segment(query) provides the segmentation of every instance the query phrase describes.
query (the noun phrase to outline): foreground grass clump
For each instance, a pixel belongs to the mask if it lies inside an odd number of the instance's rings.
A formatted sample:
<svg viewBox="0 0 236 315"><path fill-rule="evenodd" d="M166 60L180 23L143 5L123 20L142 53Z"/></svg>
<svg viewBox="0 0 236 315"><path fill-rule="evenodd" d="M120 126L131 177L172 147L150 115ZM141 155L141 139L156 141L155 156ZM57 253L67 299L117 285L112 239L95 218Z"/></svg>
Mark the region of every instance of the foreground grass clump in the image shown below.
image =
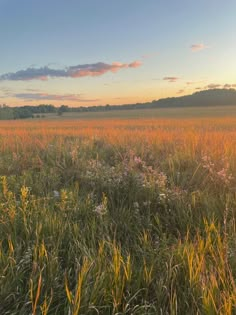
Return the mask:
<svg viewBox="0 0 236 315"><path fill-rule="evenodd" d="M0 124L0 171L1 175L0 188L0 314L184 314L236 314L236 228L235 224L236 206L236 119L192 120L125 120L38 122Z"/></svg>

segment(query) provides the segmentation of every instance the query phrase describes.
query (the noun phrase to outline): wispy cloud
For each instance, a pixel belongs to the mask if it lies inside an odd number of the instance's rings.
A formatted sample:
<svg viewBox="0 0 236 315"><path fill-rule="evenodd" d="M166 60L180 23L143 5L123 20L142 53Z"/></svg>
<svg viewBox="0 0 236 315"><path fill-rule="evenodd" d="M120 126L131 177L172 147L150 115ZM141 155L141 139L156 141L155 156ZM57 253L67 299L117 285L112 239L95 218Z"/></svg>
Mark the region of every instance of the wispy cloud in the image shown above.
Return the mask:
<svg viewBox="0 0 236 315"><path fill-rule="evenodd" d="M199 44L192 44L190 47L193 52L195 52L203 50L207 48L209 48L209 46L206 46L206 45L202 43L197 43Z"/></svg>
<svg viewBox="0 0 236 315"><path fill-rule="evenodd" d="M182 94L186 91L184 89L180 89L177 93L178 94Z"/></svg>
<svg viewBox="0 0 236 315"><path fill-rule="evenodd" d="M179 77L175 77L169 76L171 77L165 77L162 79L172 83L175 82L180 79Z"/></svg>
<svg viewBox="0 0 236 315"><path fill-rule="evenodd" d="M86 99L82 98L80 94L65 94L61 95L44 93L18 93L11 95L16 98L21 99L28 101L43 101L47 100L58 101L65 101L84 102L90 102L101 101L98 99Z"/></svg>
<svg viewBox="0 0 236 315"><path fill-rule="evenodd" d="M11 89L10 89L6 87L0 87L0 93L1 97L4 97L10 94L11 93Z"/></svg>
<svg viewBox="0 0 236 315"><path fill-rule="evenodd" d="M200 81L188 81L187 80L186 85L191 85L204 83L206 80L202 80Z"/></svg>
<svg viewBox="0 0 236 315"><path fill-rule="evenodd" d="M223 85L219 84L209 84L204 88L213 89L219 88Z"/></svg>
<svg viewBox="0 0 236 315"><path fill-rule="evenodd" d="M226 88L224 89L231 88L235 88L236 86L236 84L231 84L225 83L227 84L210 84L205 87L206 88L212 89L215 88Z"/></svg>
<svg viewBox="0 0 236 315"><path fill-rule="evenodd" d="M102 75L108 72L112 72L115 73L122 69L132 68L136 68L140 67L142 63L139 61L134 61L130 63L126 63L114 62L110 64L100 62L92 64L85 64L73 66L68 67L64 69L53 69L47 66L39 68L30 67L25 70L20 70L16 72L12 73L8 73L0 75L0 81L8 80L13 81L41 80L44 81L50 78L76 78L89 76L93 77Z"/></svg>
<svg viewBox="0 0 236 315"><path fill-rule="evenodd" d="M213 83L206 85L206 86L194 88L197 90L213 89L220 89L218 88L225 89L236 88L236 84L227 84L229 83L224 84Z"/></svg>
<svg viewBox="0 0 236 315"><path fill-rule="evenodd" d="M224 84L224 86L222 87L227 88L236 88L236 84Z"/></svg>

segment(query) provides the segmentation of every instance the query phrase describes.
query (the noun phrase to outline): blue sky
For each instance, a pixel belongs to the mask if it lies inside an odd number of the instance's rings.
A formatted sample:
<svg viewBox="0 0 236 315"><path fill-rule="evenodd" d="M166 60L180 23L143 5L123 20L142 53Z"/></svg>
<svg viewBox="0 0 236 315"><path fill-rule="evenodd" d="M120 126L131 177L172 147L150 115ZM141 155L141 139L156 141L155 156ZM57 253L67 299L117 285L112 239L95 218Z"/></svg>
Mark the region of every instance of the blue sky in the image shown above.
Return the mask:
<svg viewBox="0 0 236 315"><path fill-rule="evenodd" d="M236 0L161 0L54 0L0 0L0 104L16 105L50 103L57 105L66 104L73 106L104 104L117 104L147 101L164 97L188 94L199 90L214 87L236 87L236 42L235 38L236 22L235 16L236 8Z"/></svg>

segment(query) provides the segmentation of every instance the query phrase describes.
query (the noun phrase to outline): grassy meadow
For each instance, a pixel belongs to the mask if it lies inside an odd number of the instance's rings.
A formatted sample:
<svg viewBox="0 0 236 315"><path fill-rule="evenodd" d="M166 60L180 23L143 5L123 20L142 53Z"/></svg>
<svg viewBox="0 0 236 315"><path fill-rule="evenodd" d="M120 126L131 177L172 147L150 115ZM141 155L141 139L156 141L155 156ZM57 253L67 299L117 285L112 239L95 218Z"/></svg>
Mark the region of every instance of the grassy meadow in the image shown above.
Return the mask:
<svg viewBox="0 0 236 315"><path fill-rule="evenodd" d="M65 116L19 121L0 121L0 314L43 314L64 314L68 315L89 314L133 314L174 315L219 314L223 315L236 314L236 110L228 111L221 108L209 109L179 109L152 111L121 111L117 113L91 113L77 114L79 119Z"/></svg>
<svg viewBox="0 0 236 315"><path fill-rule="evenodd" d="M236 106L232 105L228 105L223 107L221 106L195 107L177 107L146 109L124 110L111 110L92 112L66 112L61 116L54 113L49 113L42 115L44 119L54 120L55 119L59 120L63 119L90 119L88 120L95 119L115 119L119 118L124 119L162 118L173 119L194 118L225 117L231 116L236 117ZM35 114L35 118L37 118L37 114Z"/></svg>

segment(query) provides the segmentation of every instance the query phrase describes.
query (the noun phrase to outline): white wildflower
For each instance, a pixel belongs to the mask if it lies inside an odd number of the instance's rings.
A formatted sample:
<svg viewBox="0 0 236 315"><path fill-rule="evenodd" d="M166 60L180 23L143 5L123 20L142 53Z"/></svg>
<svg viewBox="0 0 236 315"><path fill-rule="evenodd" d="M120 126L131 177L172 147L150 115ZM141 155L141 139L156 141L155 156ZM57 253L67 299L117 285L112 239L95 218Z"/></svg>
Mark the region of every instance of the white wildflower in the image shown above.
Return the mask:
<svg viewBox="0 0 236 315"><path fill-rule="evenodd" d="M107 213L107 209L106 205L105 205L103 203L99 204L99 205L95 207L94 212L95 212L99 215L102 216L106 214Z"/></svg>
<svg viewBox="0 0 236 315"><path fill-rule="evenodd" d="M60 193L56 190L54 190L53 193L54 198L59 198L60 197Z"/></svg>
<svg viewBox="0 0 236 315"><path fill-rule="evenodd" d="M133 204L134 208L139 209L139 203L138 202L134 202Z"/></svg>

